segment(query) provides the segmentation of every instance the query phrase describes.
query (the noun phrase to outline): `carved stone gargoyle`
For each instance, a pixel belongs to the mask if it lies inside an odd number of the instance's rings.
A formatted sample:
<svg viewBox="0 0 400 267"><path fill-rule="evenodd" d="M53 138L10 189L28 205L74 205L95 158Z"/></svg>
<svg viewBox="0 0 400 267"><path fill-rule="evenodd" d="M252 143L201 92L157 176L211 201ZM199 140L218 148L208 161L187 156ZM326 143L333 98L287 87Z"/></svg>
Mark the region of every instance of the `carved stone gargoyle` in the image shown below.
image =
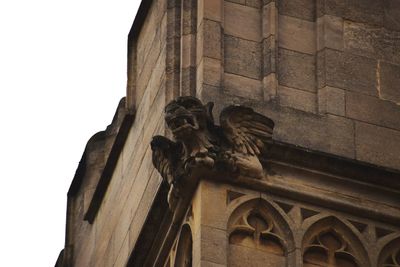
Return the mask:
<svg viewBox="0 0 400 267"><path fill-rule="evenodd" d="M151 145L153 153L152 159L155 167L170 186L168 197L169 206L173 208L179 195L180 189L190 176L194 176L196 172L201 173L223 172L228 173L233 177L240 175L259 179L264 176L263 168L258 157L266 153L267 145L271 141L274 124L272 120L258 113L247 107L234 105L224 108L220 115L220 126L214 124L212 113L213 103L203 105L201 101L194 97L184 96L172 101L165 107L165 120L176 141L171 140L163 136L154 136Z"/></svg>

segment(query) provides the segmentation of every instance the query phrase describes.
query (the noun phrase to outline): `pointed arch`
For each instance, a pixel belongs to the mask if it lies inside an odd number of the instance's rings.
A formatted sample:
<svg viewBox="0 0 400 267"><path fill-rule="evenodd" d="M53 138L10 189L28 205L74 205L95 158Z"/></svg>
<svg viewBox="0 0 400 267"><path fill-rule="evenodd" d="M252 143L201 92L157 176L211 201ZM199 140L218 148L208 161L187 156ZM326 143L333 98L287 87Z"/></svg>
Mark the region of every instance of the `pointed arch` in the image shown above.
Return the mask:
<svg viewBox="0 0 400 267"><path fill-rule="evenodd" d="M229 266L244 266L248 265L255 266L264 266L266 261L273 262L277 266L287 266L287 255L293 250L293 235L287 222L280 214L271 203L261 198L257 198L243 203L236 208L231 214L228 221L229 255Z"/></svg>
<svg viewBox="0 0 400 267"><path fill-rule="evenodd" d="M331 267L370 267L370 262L367 253L361 241L347 225L339 219L333 216L329 216L321 219L312 224L307 230L303 238L302 244L303 266L306 267L322 266Z"/></svg>

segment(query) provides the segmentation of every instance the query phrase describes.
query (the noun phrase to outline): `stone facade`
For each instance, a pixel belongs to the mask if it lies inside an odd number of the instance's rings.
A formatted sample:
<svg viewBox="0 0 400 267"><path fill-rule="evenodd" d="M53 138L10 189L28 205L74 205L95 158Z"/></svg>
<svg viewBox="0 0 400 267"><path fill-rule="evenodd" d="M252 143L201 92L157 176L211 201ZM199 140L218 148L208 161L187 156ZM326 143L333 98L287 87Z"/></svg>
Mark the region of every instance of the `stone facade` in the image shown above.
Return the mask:
<svg viewBox="0 0 400 267"><path fill-rule="evenodd" d="M372 267L400 266L400 0L386 0L147 0L142 3L129 35L127 96L121 101L113 121L105 131L96 134L89 140L68 193L66 244L55 266L272 266L344 266ZM214 102L214 118L228 105L240 104L273 121L275 125L265 153L258 155L263 171L262 177L257 179L228 172L186 176L191 186L181 188L179 206L171 207L167 201L171 184L153 167L151 141L155 134L174 138L164 120L164 107L179 96L198 97L203 103Z"/></svg>

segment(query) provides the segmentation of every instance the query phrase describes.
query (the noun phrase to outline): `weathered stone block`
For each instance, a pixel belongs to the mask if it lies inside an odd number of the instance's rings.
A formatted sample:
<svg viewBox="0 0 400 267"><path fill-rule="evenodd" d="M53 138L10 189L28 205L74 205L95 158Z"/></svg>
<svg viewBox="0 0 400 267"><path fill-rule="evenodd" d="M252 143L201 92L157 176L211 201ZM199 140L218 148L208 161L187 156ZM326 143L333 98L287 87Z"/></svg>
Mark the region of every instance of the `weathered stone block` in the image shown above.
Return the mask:
<svg viewBox="0 0 400 267"><path fill-rule="evenodd" d="M261 81L252 79L246 77L233 74L225 73L224 78L224 87L225 91L232 95L237 96L243 97L251 99L258 100L262 98L262 88Z"/></svg>
<svg viewBox="0 0 400 267"><path fill-rule="evenodd" d="M400 31L400 1L396 0L385 0L383 1L384 9L384 27L391 30Z"/></svg>
<svg viewBox="0 0 400 267"><path fill-rule="evenodd" d="M229 262L228 266L232 267L253 266L263 266L268 267L283 266L287 266L286 263L285 257L272 253L268 251L264 251L256 249L252 247L244 245L237 245L229 244Z"/></svg>
<svg viewBox="0 0 400 267"><path fill-rule="evenodd" d="M223 4L224 1L220 0L203 0L204 2L204 17L211 20L222 22L222 18Z"/></svg>
<svg viewBox="0 0 400 267"><path fill-rule="evenodd" d="M227 220L225 212L227 204L226 203L227 195L225 186L221 184L218 184L205 181L202 181L200 185L201 195L201 212L200 216L201 224L204 225L224 230L226 230L227 226L226 220Z"/></svg>
<svg viewBox="0 0 400 267"><path fill-rule="evenodd" d="M373 125L360 122L356 122L356 158L359 160L368 162L388 167L399 169L400 167L400 157L399 153L400 149L400 132L394 130Z"/></svg>
<svg viewBox="0 0 400 267"><path fill-rule="evenodd" d="M227 244L226 231L215 228L202 225L201 228L201 260L204 260L220 264L226 264L227 254L227 250L226 248Z"/></svg>
<svg viewBox="0 0 400 267"><path fill-rule="evenodd" d="M227 266L223 264L219 264L208 261L200 261L196 267L225 267Z"/></svg>
<svg viewBox="0 0 400 267"><path fill-rule="evenodd" d="M379 70L379 98L387 100L397 103L400 110L400 65L395 65L384 62L380 62L378 66L380 67Z"/></svg>
<svg viewBox="0 0 400 267"><path fill-rule="evenodd" d="M224 25L225 33L229 35L253 41L260 42L261 38L261 10L246 6L225 1L224 2Z"/></svg>
<svg viewBox="0 0 400 267"><path fill-rule="evenodd" d="M375 96L377 95L376 84L376 72L377 64L376 60L343 52L328 49L324 49L323 51L318 52L318 86L321 88L327 85L330 86L362 93Z"/></svg>
<svg viewBox="0 0 400 267"><path fill-rule="evenodd" d="M317 17L319 17L327 14L336 16L340 17L344 17L344 16L346 12L346 0L316 0L316 3Z"/></svg>
<svg viewBox="0 0 400 267"><path fill-rule="evenodd" d="M280 14L298 18L311 21L315 21L316 14L315 12L316 8L316 4L315 0L282 0L278 1L278 9Z"/></svg>
<svg viewBox="0 0 400 267"><path fill-rule="evenodd" d="M304 53L311 54L315 54L316 50L315 36L316 36L315 24L316 23L288 16L279 15L279 46L288 49Z"/></svg>
<svg viewBox="0 0 400 267"><path fill-rule="evenodd" d="M343 36L343 20L342 18L329 15L325 15L318 18L317 21L317 50L319 51L325 48L330 48L338 50L343 50L344 45Z"/></svg>
<svg viewBox="0 0 400 267"><path fill-rule="evenodd" d="M264 5L262 9L262 36L263 38L267 38L271 35L277 35L278 14L275 2L271 2L271 3Z"/></svg>
<svg viewBox="0 0 400 267"><path fill-rule="evenodd" d="M132 249L136 243L140 233L142 227L145 222L146 217L159 187L162 181L162 179L158 173L154 171L150 177L142 198L136 204L137 208L133 215L133 219L131 225L129 229L129 244Z"/></svg>
<svg viewBox="0 0 400 267"><path fill-rule="evenodd" d="M246 5L246 0L223 0L225 1L238 4L245 5Z"/></svg>
<svg viewBox="0 0 400 267"><path fill-rule="evenodd" d="M378 59L382 59L389 62L400 64L400 32L392 31L387 30L381 27L371 26L364 24L360 24L348 21L344 22L344 38L345 50L349 51L352 53Z"/></svg>
<svg viewBox="0 0 400 267"><path fill-rule="evenodd" d="M96 239L94 240L96 241L91 244L84 244L84 247L78 250L80 255L82 252L82 256L86 259L90 259L91 258L87 256L91 254L92 254L91 264L85 265L82 266L99 266L101 262L105 261L104 255L106 254L108 250L112 248L113 250L108 254L111 254L112 261L115 262L115 257L116 259L113 243L113 238L111 235L112 229L113 228L110 229L105 230L107 231L111 231L110 233L105 234L101 235L100 233L95 233L97 234L89 237L91 239ZM92 245L91 252L90 254L88 251Z"/></svg>
<svg viewBox="0 0 400 267"><path fill-rule="evenodd" d="M221 61L220 61L216 59L204 57L203 59L204 61L204 66L203 75L204 83L215 86L220 86L221 83L222 71Z"/></svg>
<svg viewBox="0 0 400 267"><path fill-rule="evenodd" d="M131 223L132 217L132 216L131 212L127 212L125 213L121 213L119 220L115 227L113 236L114 238L114 248L115 252L114 255L118 255L118 253L122 250L123 250L124 243L126 243L127 239L129 242L129 228Z"/></svg>
<svg viewBox="0 0 400 267"><path fill-rule="evenodd" d="M154 100L160 89L164 84L165 80L165 73L166 65L165 67L166 59L166 48L164 47L160 54L160 55L157 60L156 64L152 71L152 73L146 88L149 92L147 93L149 94L148 99L150 105Z"/></svg>
<svg viewBox="0 0 400 267"><path fill-rule="evenodd" d="M181 91L183 95L191 95L195 93L196 87L196 76L197 70L196 72L196 67L186 67L188 68L183 68L181 71Z"/></svg>
<svg viewBox="0 0 400 267"><path fill-rule="evenodd" d="M181 42L180 37L171 37L173 38L168 38L166 44L166 48L168 52L166 60L166 72L171 74L180 68L180 60L177 59L177 55L180 55L180 46Z"/></svg>
<svg viewBox="0 0 400 267"><path fill-rule="evenodd" d="M196 72L196 96L199 96L203 86L204 78L204 58L203 58L198 65Z"/></svg>
<svg viewBox="0 0 400 267"><path fill-rule="evenodd" d="M158 27L157 28L158 24L157 18L153 17L155 16L156 9L155 11L155 6L153 6L150 12L150 18L143 23L143 28L138 37L137 42L137 63L139 67L143 65L145 61L147 56L148 56L153 43L154 43L156 38L159 38L159 32L157 31Z"/></svg>
<svg viewBox="0 0 400 267"><path fill-rule="evenodd" d="M316 108L317 98L315 93L312 93L301 90L291 88L283 86L279 86L278 90L279 102L282 106L286 106L307 112L316 113Z"/></svg>
<svg viewBox="0 0 400 267"><path fill-rule="evenodd" d="M220 23L214 21L208 20L204 20L204 56L219 59L221 58L222 36L222 31Z"/></svg>
<svg viewBox="0 0 400 267"><path fill-rule="evenodd" d="M194 34L186 34L188 35L183 35L181 41L182 48L181 55L181 67L183 68L187 68L196 65L195 60L196 62L196 54L192 52L196 44L196 38Z"/></svg>
<svg viewBox="0 0 400 267"><path fill-rule="evenodd" d="M277 93L278 83L276 73L271 73L269 74L263 78L263 97L264 101L269 101L274 98L276 97Z"/></svg>
<svg viewBox="0 0 400 267"><path fill-rule="evenodd" d="M266 76L273 72L276 72L276 45L275 38L274 36L270 36L270 37L263 39L262 48L263 59L262 70L262 76Z"/></svg>
<svg viewBox="0 0 400 267"><path fill-rule="evenodd" d="M384 101L377 98L368 96L361 94L350 92L346 92L346 116L357 120L362 121L381 126L392 128L400 129L400 106L388 101Z"/></svg>
<svg viewBox="0 0 400 267"><path fill-rule="evenodd" d="M319 112L323 114L323 113L327 113L335 115L344 116L345 116L345 92L344 90L332 87L327 86L318 90L318 100Z"/></svg>
<svg viewBox="0 0 400 267"><path fill-rule="evenodd" d="M143 95L153 71L159 58L161 51L161 44L159 39L158 39L152 43L150 51L148 56L142 66L138 64L138 74L136 92L136 99L137 103L139 103Z"/></svg>
<svg viewBox="0 0 400 267"><path fill-rule="evenodd" d="M316 92L315 79L315 60L314 56L284 49L279 49L278 62L278 72L279 84L289 87L305 90L311 92Z"/></svg>
<svg viewBox="0 0 400 267"><path fill-rule="evenodd" d="M203 19L200 25L199 24L198 30L196 34L196 52L195 50L196 58L196 66L198 66L202 60L204 53L205 45L204 38L205 30L204 32L205 26L204 21ZM220 45L221 47L221 44Z"/></svg>
<svg viewBox="0 0 400 267"><path fill-rule="evenodd" d="M113 242L109 242L109 244L105 253L104 252L104 257L103 261L104 267L109 266L113 266L113 265L115 261L114 250L113 246Z"/></svg>
<svg viewBox="0 0 400 267"><path fill-rule="evenodd" d="M197 17L197 13L195 12L195 8L197 5L197 0L189 0L185 1L182 1L182 33L183 35L196 33L197 29L197 22L196 24Z"/></svg>
<svg viewBox="0 0 400 267"><path fill-rule="evenodd" d="M168 16L166 12L165 12L161 20L159 28L160 34L160 40L162 44L162 46L165 46L166 44L167 34L168 28Z"/></svg>
<svg viewBox="0 0 400 267"><path fill-rule="evenodd" d="M262 6L262 2L264 1L261 0L246 0L246 5L252 7L256 8L260 8Z"/></svg>
<svg viewBox="0 0 400 267"><path fill-rule="evenodd" d="M180 19L179 19L181 15L181 9L179 8L170 8L167 13L167 30L169 34L168 38L177 37L178 37L180 33L181 30Z"/></svg>
<svg viewBox="0 0 400 267"><path fill-rule="evenodd" d="M281 114L280 118L276 120L275 137L278 140L298 145L303 147L326 152L350 158L354 158L354 129L353 122L349 119L337 116L329 115L322 117L302 112L294 112L292 113ZM295 133L307 133L305 134L293 134Z"/></svg>
<svg viewBox="0 0 400 267"><path fill-rule="evenodd" d="M121 248L118 249L118 251L116 251L116 260L113 266L117 267L121 267L126 266L130 252L131 251L129 245L129 238L125 238L125 240Z"/></svg>
<svg viewBox="0 0 400 267"><path fill-rule="evenodd" d="M325 146L324 150L330 153L350 158L354 158L355 149L354 146L354 123L349 119L338 116L330 115L328 114L325 122L327 126L325 130L326 130L326 138L330 140L323 146ZM316 143L317 146L321 144ZM322 141L326 143L326 140Z"/></svg>
<svg viewBox="0 0 400 267"><path fill-rule="evenodd" d="M234 3L244 5L255 8L260 8L262 4L262 0L225 0L225 1Z"/></svg>
<svg viewBox="0 0 400 267"><path fill-rule="evenodd" d="M260 43L254 42L231 36L225 35L224 39L225 41L225 50L224 54L225 58L225 63L224 67L226 72L240 75L255 79L260 79L261 75L261 60L262 60Z"/></svg>
<svg viewBox="0 0 400 267"><path fill-rule="evenodd" d="M319 17L326 14L344 18L352 21L366 23L376 25L383 25L383 1L369 0L317 0L317 16Z"/></svg>
<svg viewBox="0 0 400 267"><path fill-rule="evenodd" d="M354 21L362 22L370 24L381 25L383 24L383 1L371 0L347 0L346 3L347 3L346 8L346 13L345 18Z"/></svg>

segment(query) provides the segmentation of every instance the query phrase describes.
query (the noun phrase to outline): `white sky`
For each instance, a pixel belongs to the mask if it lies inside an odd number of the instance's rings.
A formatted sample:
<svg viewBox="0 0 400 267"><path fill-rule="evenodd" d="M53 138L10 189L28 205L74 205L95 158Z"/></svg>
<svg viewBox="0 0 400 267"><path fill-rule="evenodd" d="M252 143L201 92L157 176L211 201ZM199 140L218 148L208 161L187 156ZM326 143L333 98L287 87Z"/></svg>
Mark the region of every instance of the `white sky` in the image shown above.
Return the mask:
<svg viewBox="0 0 400 267"><path fill-rule="evenodd" d="M95 133L104 129L111 121L119 101L125 94L126 75L127 36L141 0L0 0L0 173L1 184L0 193L0 266L10 267L17 266L54 266L59 252L64 246L66 202L66 195L87 141Z"/></svg>

